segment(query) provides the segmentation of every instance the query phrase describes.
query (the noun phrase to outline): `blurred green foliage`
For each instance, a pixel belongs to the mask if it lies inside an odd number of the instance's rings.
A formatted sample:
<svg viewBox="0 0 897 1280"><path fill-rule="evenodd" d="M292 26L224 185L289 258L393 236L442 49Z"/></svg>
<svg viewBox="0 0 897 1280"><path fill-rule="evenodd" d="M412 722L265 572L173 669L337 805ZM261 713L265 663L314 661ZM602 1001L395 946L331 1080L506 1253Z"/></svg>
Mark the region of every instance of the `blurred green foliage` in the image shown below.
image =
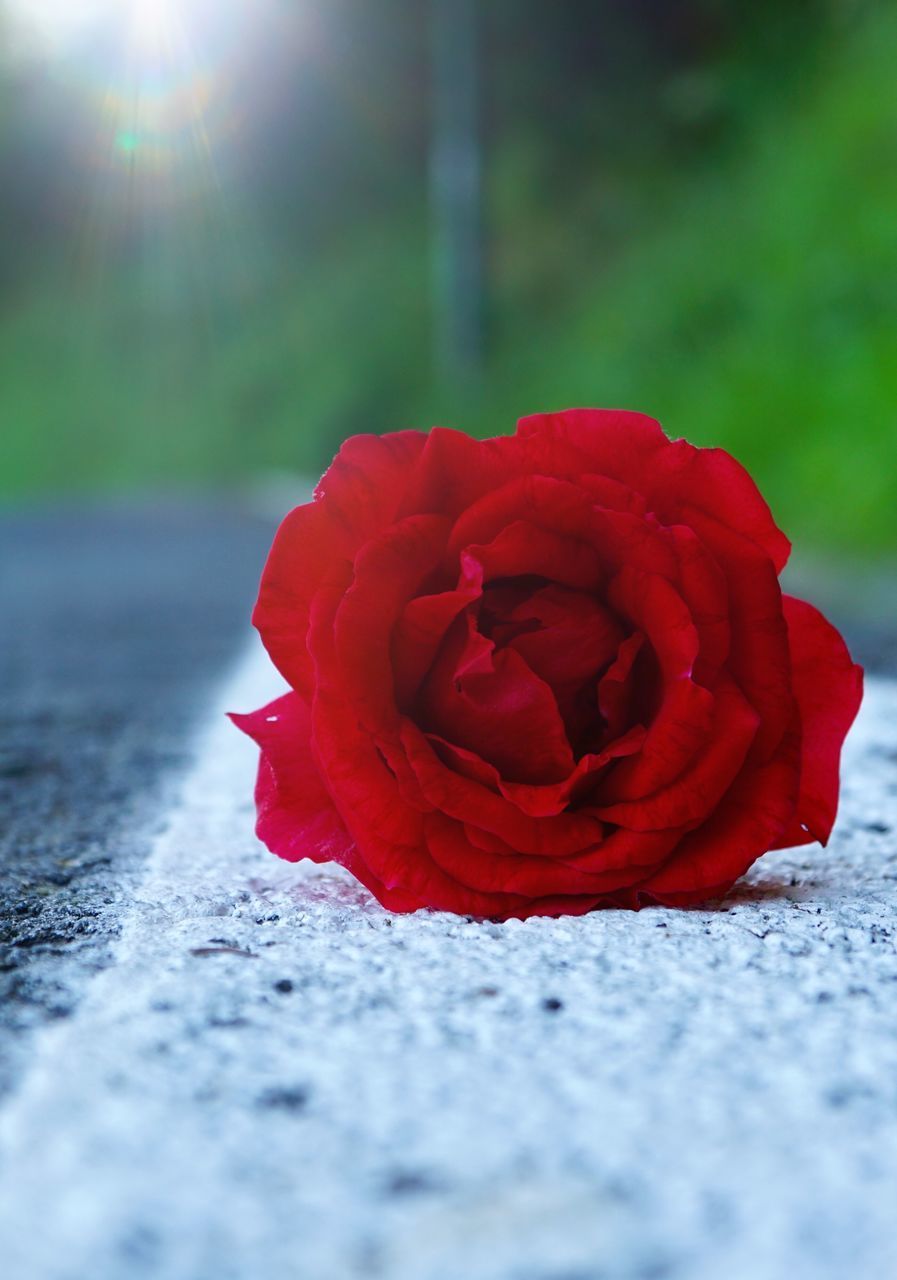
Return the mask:
<svg viewBox="0 0 897 1280"><path fill-rule="evenodd" d="M81 238L17 275L12 262L0 322L0 492L15 497L43 491L233 482L276 468L317 473L346 434L443 423L486 435L510 431L519 414L576 404L634 407L658 416L671 434L727 447L753 471L786 531L826 548L881 552L897 549L897 17L891 5L785 5L734 6L740 14L709 2L698 10L704 32L678 49L651 4L641 5L652 38L623 23L609 56L608 78L563 61L578 40L546 49L536 30L529 61L486 59L497 86L487 141L490 351L479 386L454 386L432 372L424 135L412 129L402 140L402 163L369 164L356 201L350 184L325 199L326 147L309 160L316 220L313 233L301 225L303 182L258 172L223 203L159 216L121 251L107 254ZM420 71L421 24L407 36L403 54L375 84ZM497 5L489 48L505 48L521 11ZM539 81L539 56L555 59L544 97L525 109ZM345 167L353 142L345 121L333 150ZM403 116L381 120L386 154ZM1 131L16 105L0 92ZM274 207L275 218L260 218L258 204Z"/></svg>

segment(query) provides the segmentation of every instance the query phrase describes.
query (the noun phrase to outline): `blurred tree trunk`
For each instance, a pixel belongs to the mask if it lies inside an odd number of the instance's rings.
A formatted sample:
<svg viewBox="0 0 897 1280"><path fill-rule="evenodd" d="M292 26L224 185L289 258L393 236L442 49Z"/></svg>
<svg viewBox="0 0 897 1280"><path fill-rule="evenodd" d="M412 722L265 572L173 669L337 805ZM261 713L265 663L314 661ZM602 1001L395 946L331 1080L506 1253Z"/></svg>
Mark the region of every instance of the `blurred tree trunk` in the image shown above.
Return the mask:
<svg viewBox="0 0 897 1280"><path fill-rule="evenodd" d="M475 385L481 375L484 352L484 306L479 109L478 29L476 0L431 0L431 38L432 90L430 156L430 188L435 355L438 368L445 377Z"/></svg>

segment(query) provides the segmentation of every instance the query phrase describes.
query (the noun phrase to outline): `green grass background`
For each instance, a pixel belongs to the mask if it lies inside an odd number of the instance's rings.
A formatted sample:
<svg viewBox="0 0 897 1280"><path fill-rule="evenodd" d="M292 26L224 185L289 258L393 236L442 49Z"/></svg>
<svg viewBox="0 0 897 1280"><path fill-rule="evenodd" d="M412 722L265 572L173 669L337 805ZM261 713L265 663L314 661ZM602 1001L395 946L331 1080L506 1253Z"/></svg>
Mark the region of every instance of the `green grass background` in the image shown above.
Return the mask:
<svg viewBox="0 0 897 1280"><path fill-rule="evenodd" d="M619 158L606 166L598 155L563 182L540 191L540 170L524 147L509 146L489 158L490 355L480 387L456 387L432 375L425 207L413 194L388 218L379 218L315 257L270 252L253 227L250 202L208 227L162 230L126 268L103 262L101 238L85 232L78 244L8 302L0 315L0 495L15 499L48 492L142 488L173 483L230 484L273 469L317 473L347 433L443 423L481 434L508 432L520 414L578 403L637 408L659 417L671 435L728 448L753 471L786 531L821 549L880 555L897 549L897 19L892 6L880 6L830 46L787 88L773 88L752 105L751 122L728 147L684 169L663 156L633 184ZM713 93L712 82L678 86L685 96Z"/></svg>

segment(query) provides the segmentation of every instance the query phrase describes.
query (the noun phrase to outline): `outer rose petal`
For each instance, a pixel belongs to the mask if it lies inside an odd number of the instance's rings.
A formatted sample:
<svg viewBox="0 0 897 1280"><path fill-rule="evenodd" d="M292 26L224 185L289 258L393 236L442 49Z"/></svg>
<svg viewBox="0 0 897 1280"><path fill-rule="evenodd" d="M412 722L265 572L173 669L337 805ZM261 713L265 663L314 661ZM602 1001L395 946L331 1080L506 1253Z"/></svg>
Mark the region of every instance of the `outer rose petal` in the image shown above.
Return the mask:
<svg viewBox="0 0 897 1280"><path fill-rule="evenodd" d="M431 855L453 879L477 892L512 892L530 899L556 894L567 895L589 894L594 896L617 889L632 879L631 869L592 869L582 864L514 852L508 854L489 852L470 843L461 824L436 813L426 817L426 838Z"/></svg>
<svg viewBox="0 0 897 1280"><path fill-rule="evenodd" d="M334 861L342 865L390 910L411 911L418 905L414 899L400 890L385 888L358 855L355 843L342 822L323 783L310 743L310 715L308 706L296 693L288 693L250 715L231 714L232 721L261 747L255 795L257 811L256 834L276 856L292 862L307 858L319 863Z"/></svg>
<svg viewBox="0 0 897 1280"><path fill-rule="evenodd" d="M674 523L682 502L693 504L762 547L780 572L787 560L791 545L774 521L770 511L749 473L723 449L699 449L683 440L670 441L654 419L639 413L620 410L571 409L555 413L528 416L518 422L518 435L527 441L535 469L554 475L600 472L633 487L647 497L649 508L669 523Z"/></svg>
<svg viewBox="0 0 897 1280"><path fill-rule="evenodd" d="M728 680L718 686L713 697L712 726L707 745L675 779L652 793L635 799L596 807L597 815L610 822L635 830L666 830L677 827L693 826L714 809L737 775L755 735L759 717L732 681Z"/></svg>
<svg viewBox="0 0 897 1280"><path fill-rule="evenodd" d="M478 441L463 432L436 426L426 436L426 442L403 500L399 515L427 512L456 516L484 495L503 484L508 478L522 474L527 470L514 439L506 436Z"/></svg>
<svg viewBox="0 0 897 1280"><path fill-rule="evenodd" d="M678 563L678 589L686 604L700 639L699 657L695 664L694 679L709 687L726 660L731 646L727 583L723 571L694 532L683 526L672 526L667 533L676 551Z"/></svg>
<svg viewBox="0 0 897 1280"><path fill-rule="evenodd" d="M792 703L789 648L780 587L773 563L753 542L735 533L725 524L693 508L687 518L695 531L725 570L728 582L731 643L727 667L762 718L752 753L753 759L768 759L774 753L790 722Z"/></svg>
<svg viewBox="0 0 897 1280"><path fill-rule="evenodd" d="M367 435L354 436L345 441L315 490L316 501L325 503L331 522L342 529L356 548L394 520L412 480L415 466L427 443L427 434L417 431L402 431L381 436Z"/></svg>
<svg viewBox="0 0 897 1280"><path fill-rule="evenodd" d="M784 737L773 759L765 763L746 767L718 806L701 827L684 837L664 866L621 900L623 904L636 907L652 901L672 905L686 905L724 894L756 860L775 845L794 811L798 792L800 735L796 720Z"/></svg>
<svg viewBox="0 0 897 1280"><path fill-rule="evenodd" d="M344 862L384 905L391 906L394 895L401 894L409 905L397 909L411 910L424 907L488 916L502 916L523 906L525 900L511 892L476 892L462 886L433 860L425 836L425 815L405 803L398 782L382 760L372 739L358 728L349 709L329 704L329 699L318 698L315 705L312 730L319 749L323 771L332 783L337 804L355 843L362 874Z"/></svg>
<svg viewBox="0 0 897 1280"><path fill-rule="evenodd" d="M796 598L783 596L792 660L792 681L802 725L801 779L796 818L798 826L786 833L782 843L787 843L791 835L800 835L791 843L800 844L811 838L826 844L835 820L838 802L840 754L843 742L860 706L863 687L863 669L853 663L842 637L813 606Z"/></svg>
<svg viewBox="0 0 897 1280"><path fill-rule="evenodd" d="M279 856L289 861L297 861L306 856L317 856L317 861L340 860L350 851L352 842L322 781L310 744L310 712L305 700L291 691L251 714L231 714L232 721L261 747L260 769L257 785L257 835Z"/></svg>
<svg viewBox="0 0 897 1280"><path fill-rule="evenodd" d="M312 664L305 645L312 597L337 560L353 559L362 542L390 522L406 487L415 461L425 446L426 436L419 432L402 432L382 437L358 436L346 441L316 489L314 501L293 509L279 526L262 575L258 598L252 618L276 667L292 686L310 696L314 682Z"/></svg>
<svg viewBox="0 0 897 1280"><path fill-rule="evenodd" d="M351 559L356 548L345 530L333 523L323 502L312 502L296 508L288 514L280 524L266 562L252 619L274 664L290 685L310 697L314 685L313 665L306 646L311 601L335 561Z"/></svg>
<svg viewBox="0 0 897 1280"><path fill-rule="evenodd" d="M400 614L441 560L449 522L438 516L413 516L399 522L365 544L356 557L353 581L343 596L333 618L335 649L344 696L351 702L365 727L371 730L392 727L398 716L391 658L392 634Z"/></svg>

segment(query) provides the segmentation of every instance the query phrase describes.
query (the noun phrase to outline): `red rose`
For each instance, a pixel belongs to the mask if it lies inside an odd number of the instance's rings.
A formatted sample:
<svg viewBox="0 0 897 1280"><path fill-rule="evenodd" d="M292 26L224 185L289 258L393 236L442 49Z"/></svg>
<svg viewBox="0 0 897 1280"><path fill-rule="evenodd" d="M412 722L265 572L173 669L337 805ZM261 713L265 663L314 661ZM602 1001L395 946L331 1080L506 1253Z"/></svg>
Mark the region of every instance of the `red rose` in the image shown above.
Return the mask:
<svg viewBox="0 0 897 1280"><path fill-rule="evenodd" d="M284 518L264 571L253 621L292 691L255 713L234 719L262 747L256 794L259 838L285 860L339 861L394 912L428 907L497 918L587 911L599 905L687 904L722 895L765 850L827 840L836 814L840 746L861 702L862 675L837 632L811 605L781 594L777 578L790 548L748 474L726 452L669 441L655 421L630 412L577 410L523 419L515 436L478 441L450 430L348 439L310 502Z"/></svg>

